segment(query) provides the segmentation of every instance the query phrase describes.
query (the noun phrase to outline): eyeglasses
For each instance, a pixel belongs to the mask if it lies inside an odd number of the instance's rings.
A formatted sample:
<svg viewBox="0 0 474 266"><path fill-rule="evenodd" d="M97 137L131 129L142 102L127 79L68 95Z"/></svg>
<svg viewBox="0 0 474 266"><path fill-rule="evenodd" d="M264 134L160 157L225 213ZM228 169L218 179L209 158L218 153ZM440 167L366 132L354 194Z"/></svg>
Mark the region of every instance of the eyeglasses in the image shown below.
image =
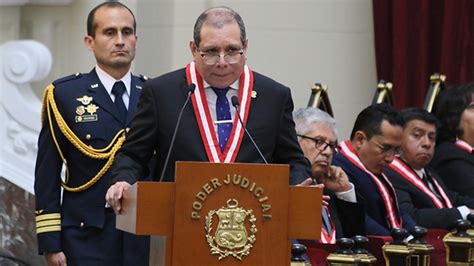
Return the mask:
<svg viewBox="0 0 474 266"><path fill-rule="evenodd" d="M394 156L398 157L402 155L403 152L400 147L394 147L390 145L383 145L377 142L372 138L368 141L372 141L381 151L383 155L384 154L388 155L393 152L393 156Z"/></svg>
<svg viewBox="0 0 474 266"><path fill-rule="evenodd" d="M297 134L297 136L303 138L311 140L315 143L315 148L320 151L324 151L325 150L329 147L334 154L338 153L339 150L338 145L337 143L333 143L327 142L320 138L313 138L308 136L302 135Z"/></svg>
<svg viewBox="0 0 474 266"><path fill-rule="evenodd" d="M232 50L227 52L223 54L216 52L202 52L199 50L197 50L200 54L203 59L204 63L208 65L214 65L218 63L222 55L223 57L225 62L229 64L234 64L238 62L241 58L244 52L243 50Z"/></svg>

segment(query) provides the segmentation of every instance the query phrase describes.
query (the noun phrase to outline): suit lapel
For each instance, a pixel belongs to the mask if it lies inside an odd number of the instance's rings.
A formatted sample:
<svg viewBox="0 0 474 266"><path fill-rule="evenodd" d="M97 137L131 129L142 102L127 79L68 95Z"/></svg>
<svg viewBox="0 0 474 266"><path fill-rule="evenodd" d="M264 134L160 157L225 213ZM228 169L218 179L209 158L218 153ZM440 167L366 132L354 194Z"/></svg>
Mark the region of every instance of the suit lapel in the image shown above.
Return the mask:
<svg viewBox="0 0 474 266"><path fill-rule="evenodd" d="M115 118L118 122L123 123L118 115L117 109L112 101L110 96L100 81L94 68L90 73L91 80L88 88L87 87L88 92L92 95L94 102L101 108Z"/></svg>
<svg viewBox="0 0 474 266"><path fill-rule="evenodd" d="M138 83L139 79L132 75L131 80L130 94L128 110L127 114L126 125L129 125L134 116L135 113L137 108L137 104L139 99L140 93L141 95L142 85Z"/></svg>

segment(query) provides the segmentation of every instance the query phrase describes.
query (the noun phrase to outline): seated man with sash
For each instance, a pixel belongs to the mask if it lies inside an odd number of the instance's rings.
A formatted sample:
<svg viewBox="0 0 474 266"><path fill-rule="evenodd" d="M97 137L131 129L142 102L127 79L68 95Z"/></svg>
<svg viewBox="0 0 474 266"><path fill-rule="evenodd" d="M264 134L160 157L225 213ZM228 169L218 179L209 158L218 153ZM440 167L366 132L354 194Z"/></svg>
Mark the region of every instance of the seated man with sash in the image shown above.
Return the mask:
<svg viewBox="0 0 474 266"><path fill-rule="evenodd" d="M350 183L347 176L343 170L339 167L331 165L333 155L338 152L337 141L337 134L336 121L327 113L316 108L308 107L306 108L301 108L294 112L295 127L299 143L305 156L311 164L312 176L318 183L321 183L325 185L324 193L331 196L328 206L324 206L325 210L322 215L322 222L321 243L336 244L336 238L349 237L365 234L365 213L362 205L357 202L354 185Z"/></svg>
<svg viewBox="0 0 474 266"><path fill-rule="evenodd" d="M400 154L403 121L399 113L390 106L385 104L376 104L366 108L358 115L351 134L351 139L340 143L341 151L334 156L333 164L339 166L348 174L350 180L355 186L358 201L365 205L366 217L366 231L368 235L389 235L392 229L402 227L409 230L415 225L414 220L405 212L399 209L397 196L394 188L389 180L383 173L389 166L395 156Z"/></svg>
<svg viewBox="0 0 474 266"><path fill-rule="evenodd" d="M439 175L433 169L428 166L434 155L438 121L434 115L423 109L412 108L402 111L402 115L405 121L403 132L402 145L402 153L400 158L395 158L388 169L385 173L396 189L401 209L409 213L415 220L417 224L425 227L432 228L450 229L458 219L466 219L467 215L474 212L474 199L467 196L462 196L455 192L447 189Z"/></svg>

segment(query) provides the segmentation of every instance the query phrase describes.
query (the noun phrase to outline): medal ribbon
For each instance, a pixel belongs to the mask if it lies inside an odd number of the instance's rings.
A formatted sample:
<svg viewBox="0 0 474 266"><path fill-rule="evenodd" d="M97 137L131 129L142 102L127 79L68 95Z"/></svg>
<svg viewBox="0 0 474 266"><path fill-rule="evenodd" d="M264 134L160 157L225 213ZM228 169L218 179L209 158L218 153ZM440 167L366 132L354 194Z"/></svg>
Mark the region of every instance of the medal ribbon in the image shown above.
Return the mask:
<svg viewBox="0 0 474 266"><path fill-rule="evenodd" d="M458 139L455 143L455 145L464 150L465 150L471 154L473 149L471 145L470 145L464 141Z"/></svg>
<svg viewBox="0 0 474 266"><path fill-rule="evenodd" d="M221 151L213 124L204 90L202 77L197 70L193 61L186 66L186 73L188 85L195 84L196 88L192 96L192 102L196 118L200 131L200 133L209 161L219 163L230 163L234 162L238 153L244 133L243 126L239 123L237 114L234 118L233 127L228 140L225 150ZM244 70L240 78L238 95L240 104L239 113L242 118L244 126L246 125L250 106L250 102L253 85L253 73L245 64Z"/></svg>
<svg viewBox="0 0 474 266"><path fill-rule="evenodd" d="M443 199L444 203L438 198L412 169L406 166L404 162L395 157L390 166L393 170L397 172L408 181L424 193L431 199L438 209L441 209L447 207L452 208L451 202L447 196L444 191L438 183L434 178L432 178L433 182Z"/></svg>
<svg viewBox="0 0 474 266"><path fill-rule="evenodd" d="M398 202L395 191L391 183L386 176L382 173L381 175L389 186L393 193L395 201L395 205L385 185L371 172L363 165L359 158L350 146L349 141L346 140L340 144L341 148L341 153L352 162L352 163L365 172L370 176L376 185L381 195L388 215L389 221L391 228L400 228L402 223L401 218L396 212L395 209L398 211Z"/></svg>

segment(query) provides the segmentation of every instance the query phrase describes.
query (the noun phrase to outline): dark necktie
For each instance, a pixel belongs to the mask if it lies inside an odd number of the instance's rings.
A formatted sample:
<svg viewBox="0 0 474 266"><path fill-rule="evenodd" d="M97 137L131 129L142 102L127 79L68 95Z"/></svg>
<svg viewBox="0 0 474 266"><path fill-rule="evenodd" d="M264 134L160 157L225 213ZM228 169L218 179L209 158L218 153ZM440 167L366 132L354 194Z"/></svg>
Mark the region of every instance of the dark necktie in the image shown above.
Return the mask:
<svg viewBox="0 0 474 266"><path fill-rule="evenodd" d="M323 226L326 231L328 235L331 234L332 229L332 225L330 219L329 213L328 212L328 208L327 208L323 206L322 209L322 216Z"/></svg>
<svg viewBox="0 0 474 266"><path fill-rule="evenodd" d="M125 125L127 114L127 110L124 103L123 98L122 96L125 91L126 90L125 85L122 81L116 81L112 89L112 94L116 95L115 96L115 99L114 104L117 108L118 114L121 119L121 120Z"/></svg>
<svg viewBox="0 0 474 266"><path fill-rule="evenodd" d="M213 88L213 90L217 96L216 107L217 129L220 147L221 151L224 151L232 128L232 123L229 103L226 94L230 88L219 89ZM227 120L229 122L224 122Z"/></svg>
<svg viewBox="0 0 474 266"><path fill-rule="evenodd" d="M423 172L423 177L422 179L425 184L437 197L441 199L441 197L436 188L434 185L434 183L431 179L431 177L424 173Z"/></svg>

